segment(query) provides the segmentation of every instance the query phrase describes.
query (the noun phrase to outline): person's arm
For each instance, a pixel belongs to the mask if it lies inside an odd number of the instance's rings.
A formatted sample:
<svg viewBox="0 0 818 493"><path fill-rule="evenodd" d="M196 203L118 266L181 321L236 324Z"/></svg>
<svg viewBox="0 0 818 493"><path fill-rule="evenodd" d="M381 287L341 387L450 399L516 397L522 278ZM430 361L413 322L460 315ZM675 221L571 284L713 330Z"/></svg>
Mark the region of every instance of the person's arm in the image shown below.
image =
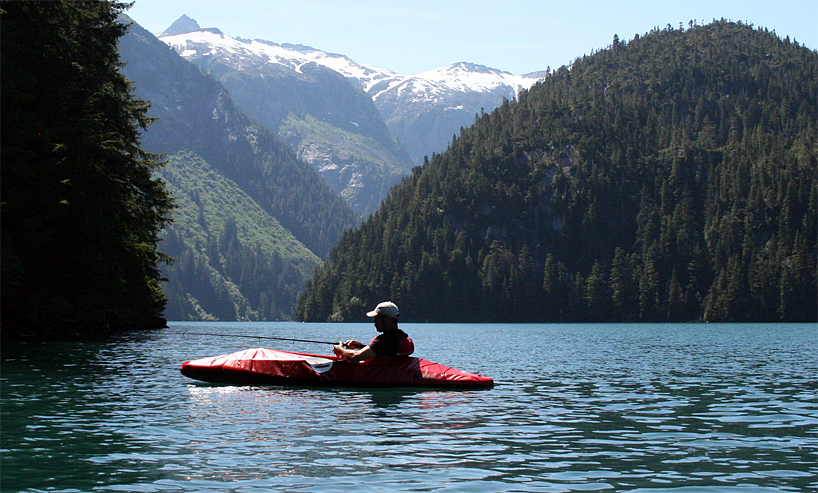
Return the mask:
<svg viewBox="0 0 818 493"><path fill-rule="evenodd" d="M355 362L376 357L378 355L369 346L365 346L359 349L346 349L339 344L334 346L333 350L336 355L347 361Z"/></svg>

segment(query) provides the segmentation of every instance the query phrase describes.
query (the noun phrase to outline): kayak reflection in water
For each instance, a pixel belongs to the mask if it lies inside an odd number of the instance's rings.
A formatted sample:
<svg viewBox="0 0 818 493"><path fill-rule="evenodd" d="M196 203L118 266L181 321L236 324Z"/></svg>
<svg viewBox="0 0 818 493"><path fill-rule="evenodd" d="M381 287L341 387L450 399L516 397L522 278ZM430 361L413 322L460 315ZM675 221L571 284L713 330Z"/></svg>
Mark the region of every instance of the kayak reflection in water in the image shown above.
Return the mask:
<svg viewBox="0 0 818 493"><path fill-rule="evenodd" d="M334 346L333 350L336 355L345 360L355 362L377 357L409 356L415 349L412 341L405 332L398 328L399 308L390 301L379 303L374 310L367 313L367 317L374 318L375 329L381 333L372 340L369 345L365 345L355 340L350 340Z"/></svg>

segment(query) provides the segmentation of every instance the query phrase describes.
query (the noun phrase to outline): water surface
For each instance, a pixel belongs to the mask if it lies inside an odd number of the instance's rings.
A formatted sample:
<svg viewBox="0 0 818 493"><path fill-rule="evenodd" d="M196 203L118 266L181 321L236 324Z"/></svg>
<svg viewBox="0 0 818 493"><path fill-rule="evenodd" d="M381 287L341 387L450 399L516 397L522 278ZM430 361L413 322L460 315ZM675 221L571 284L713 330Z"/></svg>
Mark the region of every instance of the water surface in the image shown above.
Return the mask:
<svg viewBox="0 0 818 493"><path fill-rule="evenodd" d="M476 391L329 389L215 386L187 379L178 372L181 361L259 346L323 354L330 353L327 345L194 335L199 332L336 340L351 338L367 340L376 334L371 324L230 323L174 323L166 330L122 336L113 341L3 344L1 381L2 444L0 488L4 491L349 491L656 491L753 492L818 490L818 330L811 324L733 325L561 325L401 324L415 342L416 356L494 378L495 389Z"/></svg>

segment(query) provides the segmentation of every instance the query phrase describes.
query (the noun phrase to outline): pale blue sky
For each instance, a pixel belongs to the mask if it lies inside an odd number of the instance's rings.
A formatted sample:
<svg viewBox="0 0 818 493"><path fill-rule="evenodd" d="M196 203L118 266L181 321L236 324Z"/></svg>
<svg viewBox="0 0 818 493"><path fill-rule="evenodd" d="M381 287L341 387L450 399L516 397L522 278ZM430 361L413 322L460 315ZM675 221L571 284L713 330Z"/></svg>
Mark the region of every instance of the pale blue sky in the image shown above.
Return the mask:
<svg viewBox="0 0 818 493"><path fill-rule="evenodd" d="M517 0L505 2L494 0L192 0L136 0L135 6L127 13L139 24L154 33L161 32L184 13L204 27L217 27L230 36L306 45L329 52L344 54L357 61L409 75L463 61L481 64L518 74L569 64L573 59L610 45L615 33L623 42L657 27L686 25L692 20L707 24L715 18L746 22L773 30L782 37L788 36L813 49L818 48L818 0L715 0L659 1L655 0L587 1Z"/></svg>

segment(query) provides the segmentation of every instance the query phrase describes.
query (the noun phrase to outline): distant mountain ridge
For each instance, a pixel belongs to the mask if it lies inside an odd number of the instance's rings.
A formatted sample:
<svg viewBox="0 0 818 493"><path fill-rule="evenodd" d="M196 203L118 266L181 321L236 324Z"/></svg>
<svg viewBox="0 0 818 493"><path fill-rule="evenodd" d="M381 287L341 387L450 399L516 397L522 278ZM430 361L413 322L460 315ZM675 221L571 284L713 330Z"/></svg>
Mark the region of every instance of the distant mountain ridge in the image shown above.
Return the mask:
<svg viewBox="0 0 818 493"><path fill-rule="evenodd" d="M282 59L281 52L293 52L272 44L246 41L219 34L214 30L199 31L161 38L183 57L217 79L229 92L232 99L250 116L277 134L280 139L291 145L298 157L312 165L328 185L363 216L372 213L389 190L412 166L409 155L389 130L369 96L336 71L307 60L294 58Z"/></svg>
<svg viewBox="0 0 818 493"><path fill-rule="evenodd" d="M221 81L239 105L295 148L299 156L312 164L330 185L364 215L375 210L390 187L413 166L422 164L424 157L446 149L453 135L473 123L475 115L493 110L505 99L512 99L539 80L542 74L519 76L483 66L465 62L409 76L354 61L343 55L328 53L308 46L230 37L216 28L201 29L194 20L183 15L159 37L184 57ZM368 103L334 78L332 73L341 75L356 89L369 96L378 116L372 116Z"/></svg>
<svg viewBox="0 0 818 493"><path fill-rule="evenodd" d="M474 63L462 62L412 75L402 75L389 70L357 62L344 55L326 52L312 47L299 44L278 43L262 39L249 40L225 35L217 28L202 29L195 20L183 15L166 30L156 36L175 49L185 58L189 58L193 53L186 51L188 43L209 45L213 50L241 50L246 54L256 54L267 58L268 63L279 64L297 71L305 64L312 62L334 70L354 81L376 101L386 93L399 88L398 92L410 91L427 99L440 99L444 91L493 91L499 88L510 90L509 94L513 97L521 91L530 87L544 76L545 72L518 75ZM421 87L410 89L405 84L410 81L418 83ZM235 41L244 44L244 48L237 48ZM218 39L206 34L216 34Z"/></svg>
<svg viewBox="0 0 818 493"><path fill-rule="evenodd" d="M422 162L425 156L445 151L452 139L460 130L474 124L475 116L492 111L506 100L516 99L519 94L539 81L542 77L519 76L473 63L460 62L444 67L409 76L398 75L358 78L366 86L388 126L409 151L414 162Z"/></svg>

